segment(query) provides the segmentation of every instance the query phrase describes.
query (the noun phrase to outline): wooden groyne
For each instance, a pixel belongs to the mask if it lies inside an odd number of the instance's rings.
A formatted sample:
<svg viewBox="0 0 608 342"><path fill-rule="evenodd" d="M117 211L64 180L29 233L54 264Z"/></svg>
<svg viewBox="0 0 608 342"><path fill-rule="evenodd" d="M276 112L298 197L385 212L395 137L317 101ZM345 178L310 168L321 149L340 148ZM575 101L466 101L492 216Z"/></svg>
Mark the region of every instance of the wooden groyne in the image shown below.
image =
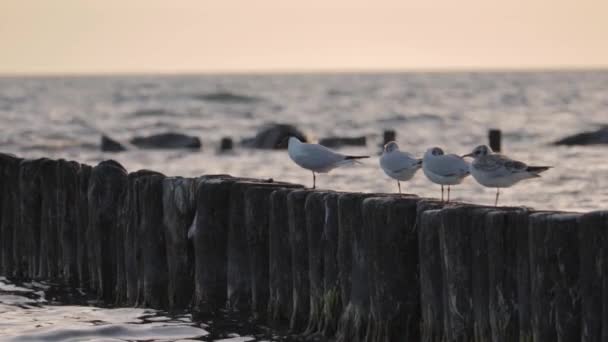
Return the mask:
<svg viewBox="0 0 608 342"><path fill-rule="evenodd" d="M304 189L301 185L217 175L194 178L166 177L159 173L145 170L129 173L116 161L105 161L93 167L69 161L44 159L28 160L0 153L0 275L29 279L52 279L94 293L110 305L139 306L213 314L222 310L233 311L281 331L287 331L291 338L338 341L608 341L608 210L582 214L538 211L527 208L489 207L458 203L445 204L411 195L348 193Z"/></svg>

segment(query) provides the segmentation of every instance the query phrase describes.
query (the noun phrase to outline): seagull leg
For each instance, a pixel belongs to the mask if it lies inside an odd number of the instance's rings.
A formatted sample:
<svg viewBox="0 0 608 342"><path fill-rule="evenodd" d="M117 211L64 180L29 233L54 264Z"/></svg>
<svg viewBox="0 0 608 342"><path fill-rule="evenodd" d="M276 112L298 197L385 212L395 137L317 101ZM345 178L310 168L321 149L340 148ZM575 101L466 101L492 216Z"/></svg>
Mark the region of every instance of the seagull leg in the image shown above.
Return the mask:
<svg viewBox="0 0 608 342"><path fill-rule="evenodd" d="M497 206L499 197L499 188L497 188L496 196L495 201L495 206Z"/></svg>
<svg viewBox="0 0 608 342"><path fill-rule="evenodd" d="M441 185L441 200L443 203L444 199L444 187L445 186Z"/></svg>
<svg viewBox="0 0 608 342"><path fill-rule="evenodd" d="M448 185L447 190L447 201L449 204L450 198L450 185Z"/></svg>
<svg viewBox="0 0 608 342"><path fill-rule="evenodd" d="M398 184L399 194L403 193L401 192L400 181L397 181Z"/></svg>
<svg viewBox="0 0 608 342"><path fill-rule="evenodd" d="M312 171L313 177L313 185L312 189L315 189L316 187L316 176L314 171Z"/></svg>

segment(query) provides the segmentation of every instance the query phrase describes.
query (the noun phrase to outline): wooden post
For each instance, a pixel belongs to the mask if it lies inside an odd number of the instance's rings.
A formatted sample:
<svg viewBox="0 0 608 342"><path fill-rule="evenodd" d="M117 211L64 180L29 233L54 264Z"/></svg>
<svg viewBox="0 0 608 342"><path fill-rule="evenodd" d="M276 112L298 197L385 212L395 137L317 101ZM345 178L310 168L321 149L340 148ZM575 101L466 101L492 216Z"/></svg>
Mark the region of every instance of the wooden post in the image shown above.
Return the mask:
<svg viewBox="0 0 608 342"><path fill-rule="evenodd" d="M308 190L297 190L287 194L287 205L289 221L289 244L291 248L292 291L293 301L292 313L290 319L290 333L297 334L303 332L307 325L310 312L310 298L309 267L305 205L307 196L312 192Z"/></svg>
<svg viewBox="0 0 608 342"><path fill-rule="evenodd" d="M20 163L19 185L20 196L20 217L19 221L22 231L21 238L24 248L24 262L26 263L25 278L34 279L38 274L38 268L40 257L40 229L41 207L41 198L40 179L39 175L42 159L24 160Z"/></svg>
<svg viewBox="0 0 608 342"><path fill-rule="evenodd" d="M367 335L368 341L393 341L397 340L420 341L420 293L418 251L418 238L416 222L417 197L396 196L368 198L363 201L364 229L364 236L369 236L369 252L370 306L371 318Z"/></svg>
<svg viewBox="0 0 608 342"><path fill-rule="evenodd" d="M530 273L531 277L531 297L532 331L534 341L572 341L580 339L581 334L580 325L580 293L578 289L579 267L578 235L577 231L579 214L536 213L529 216Z"/></svg>
<svg viewBox="0 0 608 342"><path fill-rule="evenodd" d="M167 255L168 277L168 301L170 309L186 309L192 300L194 295L194 259L192 243L188 239L188 231L194 219L195 209L196 190L198 183L197 179L192 178L172 177L163 179L163 214Z"/></svg>
<svg viewBox="0 0 608 342"><path fill-rule="evenodd" d="M336 331L340 314L343 308L344 304L341 300L340 291L339 269L338 258L339 214L338 202L339 194L331 192L324 197L325 211L323 233L321 238L323 265L323 286L320 333L327 338L333 337Z"/></svg>
<svg viewBox="0 0 608 342"><path fill-rule="evenodd" d="M289 236L289 217L287 199L288 195L295 190L291 189L279 189L272 192L270 196L269 217L269 286L268 315L268 321L270 325L276 328L288 328L290 323L291 316L293 309L293 278L290 241Z"/></svg>
<svg viewBox="0 0 608 342"><path fill-rule="evenodd" d="M370 287L368 255L368 241L364 238L362 204L365 198L373 197L373 194L355 193L341 193L338 199L338 218L339 222L338 245L338 255L339 277L342 301L344 306L339 322L336 334L336 341L343 342L353 342L364 341L370 317Z"/></svg>
<svg viewBox="0 0 608 342"><path fill-rule="evenodd" d="M445 336L443 323L444 319L443 298L443 286L442 263L439 238L439 231L441 224L441 209L444 203L437 201L422 200L418 202L417 214L418 240L420 287L421 309L421 341L426 342L436 342L443 341Z"/></svg>
<svg viewBox="0 0 608 342"><path fill-rule="evenodd" d="M490 129L488 132L488 136L490 148L495 152L500 152L501 150L501 131L498 129Z"/></svg>
<svg viewBox="0 0 608 342"><path fill-rule="evenodd" d="M114 298L116 266L116 248L120 248L115 237L119 219L119 206L127 180L126 170L118 163L112 160L106 160L94 167L91 173L88 190L89 233L88 239L90 262L90 269L95 275L93 289L98 291L98 296L110 304ZM44 202L45 197L43 194L43 208L45 207Z"/></svg>
<svg viewBox="0 0 608 342"><path fill-rule="evenodd" d="M299 188L303 186L280 183L251 183L244 193L245 205L246 250L249 256L243 261L248 262L249 269L251 276L249 284L251 296L251 309L254 319L261 321L265 321L268 312L267 307L269 302L270 292L269 274L270 266L269 262L270 244L269 239L270 233L271 197L272 193L278 189L291 188Z"/></svg>
<svg viewBox="0 0 608 342"><path fill-rule="evenodd" d="M318 334L321 329L323 302L323 252L322 239L326 216L325 211L325 200L326 192L311 192L306 199L305 207L308 254L308 262L309 268L307 277L309 281L310 291L310 314L308 320L308 326L304 334L310 336Z"/></svg>
<svg viewBox="0 0 608 342"><path fill-rule="evenodd" d="M608 340L608 316L605 308L608 308L608 283L606 273L608 269L608 250L607 246L608 240L608 211L596 211L585 214L580 218L579 233L580 267L581 320L581 342L587 342Z"/></svg>
<svg viewBox="0 0 608 342"><path fill-rule="evenodd" d="M16 256L22 251L14 249L14 242L16 233L19 229L18 224L20 216L19 211L19 166L21 159L11 155L0 153L0 190L2 194L0 201L0 273L6 275L11 276L16 274L18 264L17 263L21 258Z"/></svg>
<svg viewBox="0 0 608 342"><path fill-rule="evenodd" d="M197 190L196 219L193 237L195 256L195 307L198 313L203 315L212 314L225 307L227 290L227 235L230 217L230 188L235 179L228 176L204 177L201 181Z"/></svg>
<svg viewBox="0 0 608 342"><path fill-rule="evenodd" d="M528 256L527 239L520 240L518 231L523 230L527 233L527 224L528 210L522 208L513 210L498 210L487 213L485 234L487 242L488 272L488 303L489 319L493 341L501 342L518 341L530 341L529 329L520 329L522 319L528 319L527 327L529 325L529 307L522 302L518 290L518 280L522 277L529 278L529 268L521 265L527 265ZM528 292L525 297L529 298Z"/></svg>
<svg viewBox="0 0 608 342"><path fill-rule="evenodd" d="M77 231L78 227L77 216L78 204L77 199L77 195L80 190L78 179L79 164L75 162L70 162L63 160L59 160L58 168L57 193L57 199L59 222L59 238L62 256L62 279L74 288L78 286L77 239Z"/></svg>

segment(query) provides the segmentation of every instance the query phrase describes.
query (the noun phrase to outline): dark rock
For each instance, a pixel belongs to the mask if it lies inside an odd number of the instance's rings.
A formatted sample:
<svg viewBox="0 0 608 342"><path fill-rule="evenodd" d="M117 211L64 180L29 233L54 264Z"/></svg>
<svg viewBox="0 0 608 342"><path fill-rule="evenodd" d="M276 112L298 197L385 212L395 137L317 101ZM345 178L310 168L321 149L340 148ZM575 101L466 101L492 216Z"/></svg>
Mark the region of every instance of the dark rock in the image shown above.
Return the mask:
<svg viewBox="0 0 608 342"><path fill-rule="evenodd" d="M324 138L319 141L319 145L320 144L327 147L336 148L344 146L366 146L366 136L361 137L332 137Z"/></svg>
<svg viewBox="0 0 608 342"><path fill-rule="evenodd" d="M233 140L229 137L223 137L221 140L219 150L219 152L227 152L233 150Z"/></svg>
<svg viewBox="0 0 608 342"><path fill-rule="evenodd" d="M127 150L123 145L107 136L106 135L102 135L101 140L101 150L107 152L118 152L125 151Z"/></svg>
<svg viewBox="0 0 608 342"><path fill-rule="evenodd" d="M254 137L245 139L241 142L243 146L251 148L266 149L286 149L287 147L286 138L293 135L302 141L307 141L303 133L294 126L287 124L274 124L265 127Z"/></svg>
<svg viewBox="0 0 608 342"><path fill-rule="evenodd" d="M229 92L223 91L211 93L196 95L193 97L196 99L209 102L228 103L243 103L241 104L249 103L253 103L261 101L263 99L255 97L246 95L237 94Z"/></svg>
<svg viewBox="0 0 608 342"><path fill-rule="evenodd" d="M565 145L569 146L576 145L585 145L604 144L608 144L608 126L599 129L595 131L581 133L569 136L554 142L553 145Z"/></svg>
<svg viewBox="0 0 608 342"><path fill-rule="evenodd" d="M144 149L176 149L181 148L200 149L202 145L199 138L179 133L173 133L169 132L169 133L156 134L143 137L135 137L130 140L131 144Z"/></svg>

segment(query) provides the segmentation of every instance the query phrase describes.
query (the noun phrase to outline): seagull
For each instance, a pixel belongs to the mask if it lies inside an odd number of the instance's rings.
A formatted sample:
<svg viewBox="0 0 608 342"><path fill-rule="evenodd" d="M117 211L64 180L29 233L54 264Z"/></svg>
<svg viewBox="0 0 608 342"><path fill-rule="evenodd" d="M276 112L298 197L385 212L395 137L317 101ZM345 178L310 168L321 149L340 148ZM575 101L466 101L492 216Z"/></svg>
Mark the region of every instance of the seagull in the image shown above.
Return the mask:
<svg viewBox="0 0 608 342"><path fill-rule="evenodd" d="M369 158L369 156L353 156L345 155L335 152L328 148L319 144L303 143L298 138L291 136L288 141L288 155L297 165L305 169L312 171L313 177L313 184L312 189L315 189L316 185L316 173L326 173L338 167L355 163L358 159Z"/></svg>
<svg viewBox="0 0 608 342"><path fill-rule="evenodd" d="M391 141L384 146L384 150L379 160L381 168L390 177L397 180L400 195L401 193L400 181L409 181L422 166L422 159L415 158L414 156L409 153L400 151L398 145L395 141Z"/></svg>
<svg viewBox="0 0 608 342"><path fill-rule="evenodd" d="M450 195L450 186L460 184L464 178L470 175L469 164L460 156L453 154L444 154L444 151L438 147L428 148L424 155L422 167L424 173L428 179L437 184L441 184L442 198L443 202L444 185L448 185L448 193L447 200L449 203Z"/></svg>
<svg viewBox="0 0 608 342"><path fill-rule="evenodd" d="M499 197L499 189L510 187L522 180L527 179L540 177L540 173L552 168L549 166L529 166L523 162L514 160L498 153L494 153L489 146L481 145L475 148L472 152L462 157L472 157L474 160L471 165L471 173L477 182L486 187L492 187L497 189L495 201L495 206L497 206Z"/></svg>

